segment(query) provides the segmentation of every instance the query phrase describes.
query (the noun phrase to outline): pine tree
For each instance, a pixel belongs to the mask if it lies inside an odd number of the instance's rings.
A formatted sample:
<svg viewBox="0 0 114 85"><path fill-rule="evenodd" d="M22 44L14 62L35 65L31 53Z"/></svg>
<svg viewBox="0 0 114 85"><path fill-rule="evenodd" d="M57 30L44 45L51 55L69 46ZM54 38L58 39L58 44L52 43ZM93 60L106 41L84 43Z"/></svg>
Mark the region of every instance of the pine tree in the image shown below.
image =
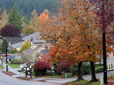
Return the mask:
<svg viewBox="0 0 114 85"><path fill-rule="evenodd" d="M2 44L1 49L2 53L5 53L6 51L6 40L4 38Z"/></svg>
<svg viewBox="0 0 114 85"><path fill-rule="evenodd" d="M22 23L21 16L18 14L17 9L15 4L13 9L12 9L10 14L9 15L8 24L15 25L21 32L23 27L22 28Z"/></svg>

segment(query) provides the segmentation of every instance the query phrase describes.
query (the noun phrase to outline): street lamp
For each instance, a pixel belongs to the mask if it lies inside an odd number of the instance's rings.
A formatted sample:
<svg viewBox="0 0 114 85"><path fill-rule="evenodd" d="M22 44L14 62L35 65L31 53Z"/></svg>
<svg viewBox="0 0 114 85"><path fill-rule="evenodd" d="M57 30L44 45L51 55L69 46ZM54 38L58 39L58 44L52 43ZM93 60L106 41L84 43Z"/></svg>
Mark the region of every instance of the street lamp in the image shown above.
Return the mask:
<svg viewBox="0 0 114 85"><path fill-rule="evenodd" d="M5 37L6 45L6 71L8 71L7 59L7 41Z"/></svg>
<svg viewBox="0 0 114 85"><path fill-rule="evenodd" d="M5 37L3 37L0 35L1 38L4 39L5 39L6 49L6 71L8 71L7 59L7 41Z"/></svg>
<svg viewBox="0 0 114 85"><path fill-rule="evenodd" d="M106 55L106 45L105 32L106 25L105 18L105 14L104 16L105 12L104 5L104 0L101 1L103 1L102 8L102 27L103 33L102 31L103 39L103 58L104 72L104 84L107 84L107 68Z"/></svg>

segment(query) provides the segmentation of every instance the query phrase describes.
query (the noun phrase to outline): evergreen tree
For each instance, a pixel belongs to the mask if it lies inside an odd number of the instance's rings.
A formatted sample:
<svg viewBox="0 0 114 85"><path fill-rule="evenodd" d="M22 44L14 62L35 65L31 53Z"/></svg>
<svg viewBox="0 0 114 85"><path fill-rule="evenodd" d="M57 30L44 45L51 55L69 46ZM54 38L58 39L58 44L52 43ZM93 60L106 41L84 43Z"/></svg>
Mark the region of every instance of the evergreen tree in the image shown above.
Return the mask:
<svg viewBox="0 0 114 85"><path fill-rule="evenodd" d="M8 24L15 25L21 32L23 27L22 26L22 21L21 16L18 14L17 9L15 4L13 10L12 8L10 15L9 13Z"/></svg>
<svg viewBox="0 0 114 85"><path fill-rule="evenodd" d="M2 44L1 49L2 53L5 53L6 51L6 40L4 38Z"/></svg>

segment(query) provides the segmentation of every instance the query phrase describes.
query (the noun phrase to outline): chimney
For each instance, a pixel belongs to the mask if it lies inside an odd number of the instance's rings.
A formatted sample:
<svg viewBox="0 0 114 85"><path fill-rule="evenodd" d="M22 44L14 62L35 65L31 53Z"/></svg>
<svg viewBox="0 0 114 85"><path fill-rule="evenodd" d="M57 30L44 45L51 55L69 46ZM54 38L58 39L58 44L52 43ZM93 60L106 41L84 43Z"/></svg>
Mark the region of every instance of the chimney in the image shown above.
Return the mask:
<svg viewBox="0 0 114 85"><path fill-rule="evenodd" d="M45 50L48 50L48 46L46 44L45 46Z"/></svg>
<svg viewBox="0 0 114 85"><path fill-rule="evenodd" d="M31 47L33 50L33 39L31 37Z"/></svg>

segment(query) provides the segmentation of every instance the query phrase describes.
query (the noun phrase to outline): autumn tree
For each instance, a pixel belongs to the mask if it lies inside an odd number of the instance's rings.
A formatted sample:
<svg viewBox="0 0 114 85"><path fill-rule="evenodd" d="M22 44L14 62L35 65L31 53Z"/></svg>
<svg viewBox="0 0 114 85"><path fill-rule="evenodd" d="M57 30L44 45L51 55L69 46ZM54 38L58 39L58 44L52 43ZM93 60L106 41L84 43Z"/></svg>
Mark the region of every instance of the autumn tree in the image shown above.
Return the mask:
<svg viewBox="0 0 114 85"><path fill-rule="evenodd" d="M21 51L25 50L31 47L30 43L28 41L26 41L24 42L23 43L21 47L20 50Z"/></svg>
<svg viewBox="0 0 114 85"><path fill-rule="evenodd" d="M37 29L36 28L32 26L29 26L23 30L24 35L26 36L31 34L37 31Z"/></svg>
<svg viewBox="0 0 114 85"><path fill-rule="evenodd" d="M103 39L103 57L104 71L104 83L107 84L107 69L106 56L106 52L107 48L106 50L106 44L114 44L113 39L114 38L113 35L114 32L112 31L114 30L113 27L114 26L111 26L114 21L114 8L113 10L114 6L114 1L112 0L98 0L100 1L96 0L89 0L90 4L93 6L94 6L93 12L94 11L96 13L97 17L99 20L100 21L96 20L98 25L100 25L100 29L101 27L102 29L101 28L102 32L103 37L102 35ZM105 34L106 36L107 34L106 38L107 37L105 40ZM107 40L108 42L109 43L106 42Z"/></svg>
<svg viewBox="0 0 114 85"><path fill-rule="evenodd" d="M78 63L78 80L83 79L82 76L82 62L86 61L90 61L92 80L90 81L97 81L95 74L95 62L98 61L96 55L102 54L102 38L100 32L99 34L99 30L100 30L95 21L95 14L92 10L92 8L89 8L89 4L86 0L80 1L82 0L75 0L73 1L69 0L65 1L63 0L63 8L60 10L61 12L60 16L57 18L54 17L54 20L53 20L47 24L46 31L45 35L47 39L51 39L52 41L53 46L57 47L57 53L52 59L56 57L57 61L59 60L61 62L63 61L68 62L72 62L72 64ZM112 49L111 48L108 44L107 46L108 52Z"/></svg>
<svg viewBox="0 0 114 85"><path fill-rule="evenodd" d="M16 26L12 25L6 25L0 30L0 34L4 37L17 37L21 36L20 33L20 31Z"/></svg>
<svg viewBox="0 0 114 85"><path fill-rule="evenodd" d="M40 13L40 17L39 15L41 26L40 24L41 28L40 26L40 31L44 30L43 27L44 23L48 21L45 21L49 19L49 18L48 14L45 14L44 11L41 15Z"/></svg>
<svg viewBox="0 0 114 85"><path fill-rule="evenodd" d="M9 15L8 20L8 24L10 25L14 25L21 31L22 31L22 27L23 29L22 24L22 20L20 15L18 14L16 5L15 4Z"/></svg>
<svg viewBox="0 0 114 85"><path fill-rule="evenodd" d="M2 14L1 14L0 27L0 28L5 26L6 25L8 20L8 16L5 9L4 10Z"/></svg>
<svg viewBox="0 0 114 85"><path fill-rule="evenodd" d="M36 14L36 10L33 10L33 12L31 12L32 16L32 19L30 21L30 25L34 27L35 29L40 30L40 17L39 19L37 12Z"/></svg>

